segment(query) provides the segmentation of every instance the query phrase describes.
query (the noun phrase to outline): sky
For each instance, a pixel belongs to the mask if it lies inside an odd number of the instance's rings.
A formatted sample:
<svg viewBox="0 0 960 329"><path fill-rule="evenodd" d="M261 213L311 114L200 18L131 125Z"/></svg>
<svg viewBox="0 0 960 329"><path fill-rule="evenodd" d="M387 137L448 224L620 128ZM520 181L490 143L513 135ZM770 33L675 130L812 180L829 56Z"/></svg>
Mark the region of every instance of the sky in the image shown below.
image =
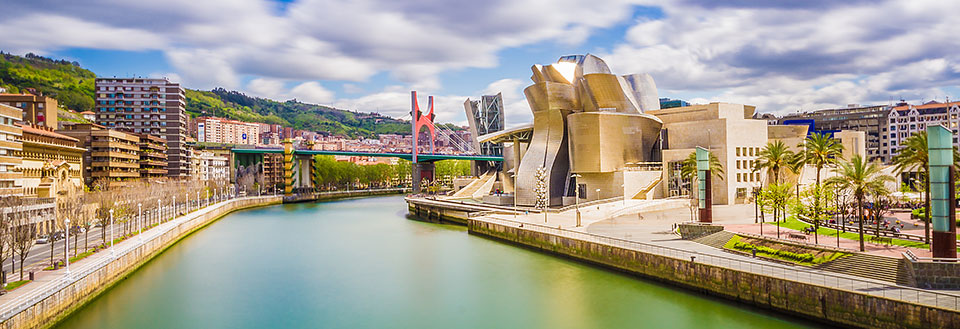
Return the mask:
<svg viewBox="0 0 960 329"><path fill-rule="evenodd" d="M563 55L592 53L604 59L616 74L650 73L656 81L660 97L679 98L695 103L722 102L756 105L760 112L781 114L858 104L891 104L903 99L913 103L960 98L960 40L952 13L960 12L960 1L924 0L884 1L679 0L675 1L594 0L588 1L558 0L200 0L132 1L127 0L0 0L6 14L0 17L0 50L21 55L29 52L74 61L102 76L166 77L188 88L206 90L220 87L280 101L291 99L396 117L409 117L410 90L418 90L423 105L427 94L436 96L437 121L465 124L463 101L484 94L503 93L508 127L529 122L533 116L523 96L534 64L550 64Z"/></svg>

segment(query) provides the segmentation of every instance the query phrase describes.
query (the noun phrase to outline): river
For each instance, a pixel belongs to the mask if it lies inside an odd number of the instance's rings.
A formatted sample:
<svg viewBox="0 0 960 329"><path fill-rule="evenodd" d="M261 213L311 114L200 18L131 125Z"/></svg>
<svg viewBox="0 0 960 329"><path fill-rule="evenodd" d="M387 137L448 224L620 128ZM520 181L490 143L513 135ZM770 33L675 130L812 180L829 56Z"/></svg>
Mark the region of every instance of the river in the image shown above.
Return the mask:
<svg viewBox="0 0 960 329"><path fill-rule="evenodd" d="M795 318L779 316L658 283L467 234L465 227L408 220L402 196L393 196L274 206L233 213L184 239L57 325L61 328L532 328L799 328L815 325Z"/></svg>

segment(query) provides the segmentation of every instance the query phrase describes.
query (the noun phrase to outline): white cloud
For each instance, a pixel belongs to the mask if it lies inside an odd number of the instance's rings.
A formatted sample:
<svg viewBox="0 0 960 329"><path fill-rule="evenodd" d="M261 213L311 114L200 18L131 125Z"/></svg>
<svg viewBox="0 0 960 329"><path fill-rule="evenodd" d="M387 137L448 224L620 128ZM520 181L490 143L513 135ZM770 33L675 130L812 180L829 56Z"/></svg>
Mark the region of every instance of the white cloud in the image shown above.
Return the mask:
<svg viewBox="0 0 960 329"><path fill-rule="evenodd" d="M290 94L299 101L308 103L325 104L334 100L334 93L320 85L320 84L314 81L310 81L301 84L291 89Z"/></svg>

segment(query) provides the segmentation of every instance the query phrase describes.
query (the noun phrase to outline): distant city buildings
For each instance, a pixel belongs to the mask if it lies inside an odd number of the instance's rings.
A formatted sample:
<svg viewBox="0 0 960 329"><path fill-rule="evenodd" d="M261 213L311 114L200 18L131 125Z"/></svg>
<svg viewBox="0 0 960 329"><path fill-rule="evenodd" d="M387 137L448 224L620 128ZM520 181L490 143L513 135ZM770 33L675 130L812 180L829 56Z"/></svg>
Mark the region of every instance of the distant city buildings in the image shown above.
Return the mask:
<svg viewBox="0 0 960 329"><path fill-rule="evenodd" d="M827 133L845 130L863 131L866 135L866 153L868 160L874 161L889 162L891 157L882 140L881 136L887 135L887 117L891 107L883 105L863 106L856 104L851 104L844 108L827 109L795 114L789 114L779 118L778 123L784 125L806 125L811 127L811 131Z"/></svg>
<svg viewBox="0 0 960 329"><path fill-rule="evenodd" d="M663 98L659 98L660 108L663 109L681 107L685 107L691 105L686 101L677 99Z"/></svg>
<svg viewBox="0 0 960 329"><path fill-rule="evenodd" d="M185 144L187 133L187 116L184 90L177 84L164 79L128 78L97 78L95 90L96 123L111 129L122 129L133 132L162 136L166 139L168 159L167 176L185 178L189 175L189 161Z"/></svg>
<svg viewBox="0 0 960 329"><path fill-rule="evenodd" d="M197 142L204 143L220 143L242 145L256 145L261 144L260 135L261 124L244 122L222 118L208 117L201 117L191 121L190 130L191 134L197 137Z"/></svg>

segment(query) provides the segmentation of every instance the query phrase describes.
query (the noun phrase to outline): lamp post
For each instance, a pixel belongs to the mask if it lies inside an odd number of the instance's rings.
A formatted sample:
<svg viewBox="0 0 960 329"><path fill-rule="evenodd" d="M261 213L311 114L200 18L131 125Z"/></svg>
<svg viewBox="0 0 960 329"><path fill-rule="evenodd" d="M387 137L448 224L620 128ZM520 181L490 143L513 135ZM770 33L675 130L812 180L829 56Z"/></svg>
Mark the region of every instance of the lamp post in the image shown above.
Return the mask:
<svg viewBox="0 0 960 329"><path fill-rule="evenodd" d="M113 223L114 219L114 209L110 209L109 211L110 219L110 251L111 257L115 256L115 252L113 247L114 239Z"/></svg>
<svg viewBox="0 0 960 329"><path fill-rule="evenodd" d="M513 208L514 218L517 218L518 209L517 208L517 200L518 202L517 193L517 174L511 174L511 176L514 180L514 191L513 195L514 197L513 204Z"/></svg>
<svg viewBox="0 0 960 329"><path fill-rule="evenodd" d="M197 208L198 210L200 207L200 194L199 192L201 191L196 191Z"/></svg>
<svg viewBox="0 0 960 329"><path fill-rule="evenodd" d="M69 246L69 238L70 220L68 219L64 219L65 227L66 227L65 234L65 246ZM69 265L69 253L65 253L65 265L66 267L65 274L69 276L70 272Z"/></svg>
<svg viewBox="0 0 960 329"><path fill-rule="evenodd" d="M576 227L580 227L581 225L581 214L579 206L579 197L580 199L579 190L579 184L578 184L573 188L575 188L574 195L575 193L576 213ZM574 174L570 176L572 177L570 178L579 178L583 176L579 174Z"/></svg>
<svg viewBox="0 0 960 329"><path fill-rule="evenodd" d="M177 216L176 197L174 196L172 196L172 216L173 214L172 218L174 218Z"/></svg>
<svg viewBox="0 0 960 329"><path fill-rule="evenodd" d="M143 243L142 232L142 225L143 227L142 218L142 204L138 202L138 234L139 240L141 244Z"/></svg>

